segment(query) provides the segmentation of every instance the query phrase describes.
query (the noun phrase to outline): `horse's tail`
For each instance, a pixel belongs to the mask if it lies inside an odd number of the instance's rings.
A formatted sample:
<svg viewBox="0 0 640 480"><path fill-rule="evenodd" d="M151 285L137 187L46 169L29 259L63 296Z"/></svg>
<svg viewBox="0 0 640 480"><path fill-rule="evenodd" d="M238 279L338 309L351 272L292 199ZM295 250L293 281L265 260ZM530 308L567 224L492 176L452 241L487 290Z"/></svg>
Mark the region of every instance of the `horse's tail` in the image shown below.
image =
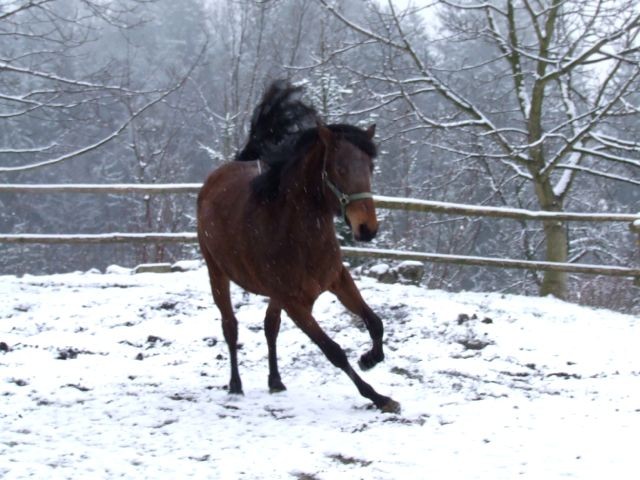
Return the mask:
<svg viewBox="0 0 640 480"><path fill-rule="evenodd" d="M301 86L293 86L284 80L276 80L269 85L252 115L249 138L245 146L236 156L236 160L247 161L259 159L270 149L282 142L287 136L298 131L315 126L318 117L315 109L303 102L300 98Z"/></svg>

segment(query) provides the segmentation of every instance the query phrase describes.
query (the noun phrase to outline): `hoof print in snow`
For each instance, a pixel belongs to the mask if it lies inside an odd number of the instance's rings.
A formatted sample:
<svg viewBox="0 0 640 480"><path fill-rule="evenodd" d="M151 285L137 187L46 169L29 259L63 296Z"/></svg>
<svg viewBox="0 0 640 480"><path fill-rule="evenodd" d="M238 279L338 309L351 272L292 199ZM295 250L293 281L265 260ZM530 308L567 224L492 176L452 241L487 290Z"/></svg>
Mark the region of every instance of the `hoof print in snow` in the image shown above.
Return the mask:
<svg viewBox="0 0 640 480"><path fill-rule="evenodd" d="M189 395L185 395L178 393L171 395L168 398L175 401L180 401L195 402L196 400L193 396Z"/></svg>
<svg viewBox="0 0 640 480"><path fill-rule="evenodd" d="M91 352L88 350L80 350L76 348L72 347L65 348L58 348L58 355L55 360L73 360L79 357L77 355L95 355L95 352ZM98 355L108 355L108 353L101 353Z"/></svg>
<svg viewBox="0 0 640 480"><path fill-rule="evenodd" d="M290 414L285 414L286 410L284 409L267 406L263 408L267 412L275 419L278 420L289 419L294 418L294 416Z"/></svg>
<svg viewBox="0 0 640 480"><path fill-rule="evenodd" d="M147 348L153 348L157 346L163 346L165 347L171 345L172 342L164 339L158 336L153 335L149 335L147 338L146 343L148 344Z"/></svg>
<svg viewBox="0 0 640 480"><path fill-rule="evenodd" d="M70 347L62 349L58 349L58 356L55 358L59 360L64 360L75 359L81 354L88 354L93 356L94 352L79 350L73 347Z"/></svg>
<svg viewBox="0 0 640 480"><path fill-rule="evenodd" d="M393 415L388 417L383 420L383 423L391 423L411 426L414 425L423 426L426 422L430 415L424 414L418 417L413 419L409 418L405 418L401 416L397 415Z"/></svg>
<svg viewBox="0 0 640 480"><path fill-rule="evenodd" d="M291 475L296 480L321 480L315 475L302 472L292 472Z"/></svg>
<svg viewBox="0 0 640 480"><path fill-rule="evenodd" d="M341 463L345 465L356 465L362 467L366 467L372 464L372 461L365 460L343 455L343 454L338 453L336 454L331 454L327 455L327 457L337 462Z"/></svg>
<svg viewBox="0 0 640 480"><path fill-rule="evenodd" d="M91 389L87 387L77 384L67 384L62 387L63 388L73 388L77 390L82 392L86 392L91 391Z"/></svg>
<svg viewBox="0 0 640 480"><path fill-rule="evenodd" d="M209 461L211 457L210 456L209 454L204 454L206 455L198 456L189 456L188 459L193 461L204 462Z"/></svg>
<svg viewBox="0 0 640 480"><path fill-rule="evenodd" d="M3 342L0 342L0 352L5 353L9 352L10 350L10 349L7 343Z"/></svg>
<svg viewBox="0 0 640 480"><path fill-rule="evenodd" d="M218 342L217 338L213 337L204 337L203 340L206 344L208 347L212 347L216 346Z"/></svg>
<svg viewBox="0 0 640 480"><path fill-rule="evenodd" d="M159 310L166 310L171 311L177 308L178 302L176 301L164 301L164 302L160 304L157 308Z"/></svg>
<svg viewBox="0 0 640 480"><path fill-rule="evenodd" d="M547 377L558 377L564 379L582 379L581 375L577 374L572 374L564 372L556 372L548 374L547 373Z"/></svg>
<svg viewBox="0 0 640 480"><path fill-rule="evenodd" d="M390 369L391 373L405 377L412 380L416 380L424 383L424 379L422 375L418 373L412 372L404 368L395 366Z"/></svg>
<svg viewBox="0 0 640 480"><path fill-rule="evenodd" d="M78 351L72 348L68 348L66 349L62 349L58 351L58 355L56 358L60 360L63 360L76 359L78 355Z"/></svg>
<svg viewBox="0 0 640 480"><path fill-rule="evenodd" d="M474 338L467 338L465 339L461 339L456 342L461 345L468 350L473 350L478 351L483 349L492 344L490 341Z"/></svg>
<svg viewBox="0 0 640 480"><path fill-rule="evenodd" d="M462 313L458 315L457 320L457 325L462 325L470 321L471 320L477 320L478 318L476 314L474 314L470 316L466 313Z"/></svg>

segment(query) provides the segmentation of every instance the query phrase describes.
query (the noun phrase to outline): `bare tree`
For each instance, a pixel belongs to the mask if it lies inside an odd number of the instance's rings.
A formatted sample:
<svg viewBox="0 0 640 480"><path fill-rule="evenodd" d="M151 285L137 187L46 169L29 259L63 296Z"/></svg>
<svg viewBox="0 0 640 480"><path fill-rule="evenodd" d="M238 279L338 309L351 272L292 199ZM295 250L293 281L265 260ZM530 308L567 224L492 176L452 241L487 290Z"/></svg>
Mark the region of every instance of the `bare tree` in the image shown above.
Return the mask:
<svg viewBox="0 0 640 480"><path fill-rule="evenodd" d="M133 120L140 117L184 85L187 75L172 81L165 75L155 76L164 81L150 82L148 78L128 83L126 76L127 71L117 59L118 52L109 50L108 44L102 42L104 48L100 50L93 47L99 40L119 32L125 32L145 22L145 10L150 2L146 0L119 0L108 2L93 0L14 0L0 5L0 132L0 173L20 172L55 164L89 153L105 145L123 133ZM128 97L132 109L119 108L121 97Z"/></svg>
<svg viewBox="0 0 640 480"><path fill-rule="evenodd" d="M203 107L197 92L199 70L207 53L207 38L200 0L176 3L164 0L118 0L110 2L91 0L3 1L0 9L0 181L57 182L162 182L189 181L189 175L207 170L205 155L196 145L209 134L202 115ZM0 231L41 231L53 233L79 232L134 231L146 228L163 232L188 229L188 214L193 208L193 198L170 195L163 197L80 195L30 196L8 194L0 197ZM133 250L106 247L60 248L64 255L53 255L44 249L32 248L27 256L23 250L3 245L1 268L13 271L54 271L75 265L81 268L105 266L114 260L128 264L141 260ZM156 258L168 259L180 253L177 247L159 245L154 252Z"/></svg>
<svg viewBox="0 0 640 480"><path fill-rule="evenodd" d="M415 10L399 12L390 0L384 10L373 2L369 3L375 23L368 25L354 22L330 0L319 0L329 12L367 41L393 50L411 65L411 71L384 72L376 76L391 86L409 107L421 128L445 132L435 147L471 162L482 160L511 172L511 182L523 183L540 209L561 212L572 195L577 194L588 177L640 186L640 144L637 140L637 128L628 128L630 121L640 125L640 100L637 94L640 77L640 8L635 0L608 1L604 0L497 0L482 2L475 0L438 0L429 5L431 14L438 14L437 34L429 37L429 48L424 47L425 34L415 27L421 22L407 22ZM568 230L564 222L544 221L545 260L564 262L570 260ZM567 276L560 272L546 272L539 292L563 298L567 295Z"/></svg>

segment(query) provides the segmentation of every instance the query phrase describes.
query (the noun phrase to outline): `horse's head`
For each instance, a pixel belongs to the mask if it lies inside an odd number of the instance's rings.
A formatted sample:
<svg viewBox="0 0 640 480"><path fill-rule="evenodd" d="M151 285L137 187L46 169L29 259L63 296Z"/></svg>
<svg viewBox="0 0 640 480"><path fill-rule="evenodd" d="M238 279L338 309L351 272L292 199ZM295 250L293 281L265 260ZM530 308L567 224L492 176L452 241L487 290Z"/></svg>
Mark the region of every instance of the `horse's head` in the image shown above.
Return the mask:
<svg viewBox="0 0 640 480"><path fill-rule="evenodd" d="M324 146L323 179L332 207L343 216L353 233L355 240L362 241L370 241L375 237L378 227L378 223L371 191L371 179L373 171L373 158L375 154L375 147L372 141L375 131L375 125L370 126L367 131L344 125L333 125L329 127L318 126L319 136Z"/></svg>

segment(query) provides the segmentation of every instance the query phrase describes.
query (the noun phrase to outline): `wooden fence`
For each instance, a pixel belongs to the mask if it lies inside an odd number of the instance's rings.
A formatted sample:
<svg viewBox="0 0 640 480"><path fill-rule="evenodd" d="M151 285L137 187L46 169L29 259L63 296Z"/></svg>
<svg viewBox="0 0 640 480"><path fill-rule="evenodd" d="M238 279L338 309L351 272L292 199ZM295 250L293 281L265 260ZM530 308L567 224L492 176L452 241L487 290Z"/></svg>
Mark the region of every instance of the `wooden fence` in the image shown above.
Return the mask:
<svg viewBox="0 0 640 480"><path fill-rule="evenodd" d="M373 196L377 208L384 209L451 214L524 220L544 220L598 222L625 222L640 235L640 214L588 213L534 211L506 208L488 207L413 199L406 199L382 196ZM640 268L632 267L534 261L406 251L367 248L343 247L344 256L371 257L453 264L536 270L548 270L635 278L636 284L640 284ZM33 243L56 244L87 243L115 243L119 242L140 243L193 243L197 241L195 232L181 232L179 233L116 233L94 234L0 234L0 243ZM0 184L0 193L84 193L127 194L135 193L152 194L183 193L196 194L202 184L111 184L107 185L85 184Z"/></svg>

